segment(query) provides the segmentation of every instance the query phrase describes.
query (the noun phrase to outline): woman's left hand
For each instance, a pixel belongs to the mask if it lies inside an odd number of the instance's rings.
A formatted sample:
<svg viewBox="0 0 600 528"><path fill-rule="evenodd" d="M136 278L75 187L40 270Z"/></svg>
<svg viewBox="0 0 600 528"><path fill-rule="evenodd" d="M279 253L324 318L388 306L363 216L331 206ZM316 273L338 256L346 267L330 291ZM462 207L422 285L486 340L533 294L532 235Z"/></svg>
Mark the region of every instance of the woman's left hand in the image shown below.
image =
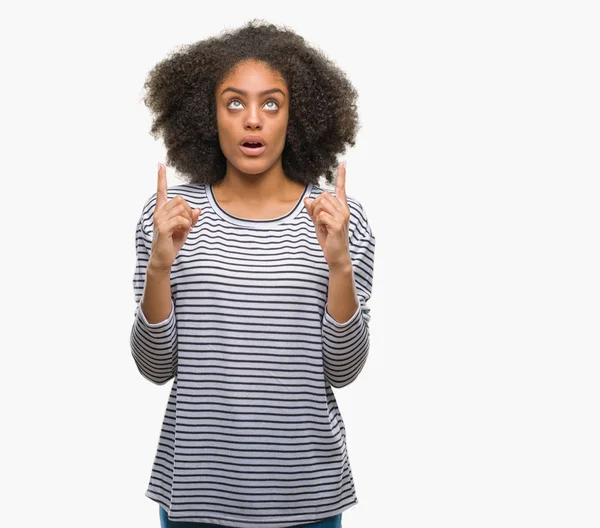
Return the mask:
<svg viewBox="0 0 600 528"><path fill-rule="evenodd" d="M338 175L336 181L335 197L326 190L313 200L305 198L304 203L308 213L314 223L318 241L322 248L325 259L330 268L345 266L352 263L349 250L349 226L350 212L347 202L345 188L345 178L346 172L345 163L341 163L338 167Z"/></svg>

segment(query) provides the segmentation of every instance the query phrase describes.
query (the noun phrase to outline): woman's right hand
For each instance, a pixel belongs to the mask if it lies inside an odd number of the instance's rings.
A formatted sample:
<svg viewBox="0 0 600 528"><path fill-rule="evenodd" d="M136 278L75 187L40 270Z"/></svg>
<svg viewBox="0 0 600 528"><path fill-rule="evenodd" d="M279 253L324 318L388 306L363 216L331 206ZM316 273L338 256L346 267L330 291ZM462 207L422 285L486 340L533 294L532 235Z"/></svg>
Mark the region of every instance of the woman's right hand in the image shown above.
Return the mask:
<svg viewBox="0 0 600 528"><path fill-rule="evenodd" d="M170 271L177 254L186 241L189 233L198 220L201 210L197 208L193 210L183 197L178 195L169 201L167 197L166 167L160 163L158 171L158 181L156 202L153 219L154 223L152 249L149 261L148 267L158 271Z"/></svg>

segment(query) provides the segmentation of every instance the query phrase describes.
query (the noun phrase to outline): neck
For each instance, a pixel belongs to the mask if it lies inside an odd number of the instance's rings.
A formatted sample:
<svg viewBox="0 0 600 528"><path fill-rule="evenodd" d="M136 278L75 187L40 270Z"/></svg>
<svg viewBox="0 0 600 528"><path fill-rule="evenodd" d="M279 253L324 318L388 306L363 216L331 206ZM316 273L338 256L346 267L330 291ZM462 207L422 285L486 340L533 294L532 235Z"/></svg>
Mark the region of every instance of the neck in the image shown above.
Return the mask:
<svg viewBox="0 0 600 528"><path fill-rule="evenodd" d="M258 204L276 200L293 200L298 194L298 189L304 185L293 181L285 175L280 161L262 173L250 174L244 173L227 161L227 169L225 177L217 183L213 184L213 188L217 188L227 200L239 200L249 204L254 203Z"/></svg>

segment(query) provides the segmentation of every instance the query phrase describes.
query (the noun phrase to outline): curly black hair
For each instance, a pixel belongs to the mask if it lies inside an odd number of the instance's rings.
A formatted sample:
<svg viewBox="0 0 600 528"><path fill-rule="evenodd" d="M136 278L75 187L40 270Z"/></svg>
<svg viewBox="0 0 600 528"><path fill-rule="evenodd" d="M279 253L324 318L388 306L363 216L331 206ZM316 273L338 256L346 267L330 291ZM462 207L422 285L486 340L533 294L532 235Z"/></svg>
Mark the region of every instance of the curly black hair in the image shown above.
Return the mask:
<svg viewBox="0 0 600 528"><path fill-rule="evenodd" d="M226 170L226 160L219 144L216 113L215 89L240 62L253 59L266 63L283 77L291 94L285 146L282 155L283 172L291 179L304 184L310 183L317 185L322 175L329 184L333 183L338 154L345 152L347 146L354 146L359 124L357 106L358 93L342 70L317 48L310 45L291 29L255 19L238 29L222 32L216 36L191 44L178 47L149 71L144 86L144 103L155 116L150 132L155 139L162 136L166 149L166 163L175 168L188 183L214 183L224 178Z"/></svg>

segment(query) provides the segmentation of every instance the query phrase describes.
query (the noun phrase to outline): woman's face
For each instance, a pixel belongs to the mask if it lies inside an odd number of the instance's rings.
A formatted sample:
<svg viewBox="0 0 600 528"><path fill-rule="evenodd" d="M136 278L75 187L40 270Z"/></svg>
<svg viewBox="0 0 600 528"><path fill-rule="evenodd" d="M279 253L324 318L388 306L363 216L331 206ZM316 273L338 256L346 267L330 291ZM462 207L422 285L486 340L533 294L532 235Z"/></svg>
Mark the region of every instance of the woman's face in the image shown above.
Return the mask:
<svg viewBox="0 0 600 528"><path fill-rule="evenodd" d="M271 70L264 62L250 61L239 64L216 89L217 122L220 147L229 163L242 172L248 174L261 174L280 161L285 142L289 112L289 93L285 82L278 73ZM257 136L256 141L262 142L263 147L245 146L247 136Z"/></svg>

